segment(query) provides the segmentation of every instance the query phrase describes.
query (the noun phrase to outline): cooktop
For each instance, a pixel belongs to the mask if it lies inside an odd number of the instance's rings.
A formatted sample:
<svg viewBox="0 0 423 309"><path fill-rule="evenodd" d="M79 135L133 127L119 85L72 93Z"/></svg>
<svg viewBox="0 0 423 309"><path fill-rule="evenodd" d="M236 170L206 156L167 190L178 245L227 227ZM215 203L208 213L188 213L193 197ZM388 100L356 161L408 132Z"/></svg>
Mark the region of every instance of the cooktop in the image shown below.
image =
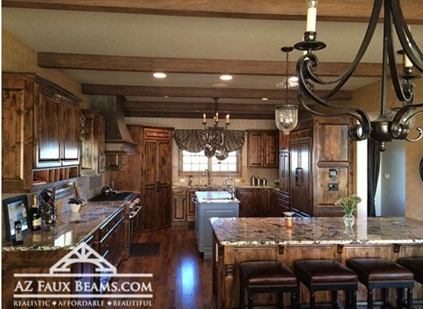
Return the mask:
<svg viewBox="0 0 423 309"><path fill-rule="evenodd" d="M95 202L114 201L124 201L128 199L132 193L133 192L116 192L108 195L104 195L102 194L94 197L89 200L91 202Z"/></svg>

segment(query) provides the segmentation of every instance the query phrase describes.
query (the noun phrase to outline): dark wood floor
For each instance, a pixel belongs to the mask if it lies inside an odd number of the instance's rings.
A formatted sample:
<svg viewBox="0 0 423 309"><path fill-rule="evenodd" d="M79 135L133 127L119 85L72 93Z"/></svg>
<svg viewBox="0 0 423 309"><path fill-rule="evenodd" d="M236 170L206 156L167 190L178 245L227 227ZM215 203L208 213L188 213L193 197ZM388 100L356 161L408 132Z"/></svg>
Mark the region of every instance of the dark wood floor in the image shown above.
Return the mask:
<svg viewBox="0 0 423 309"><path fill-rule="evenodd" d="M146 307L144 308L164 309L212 309L212 264L211 260L203 260L199 255L196 246L195 230L188 230L187 227L175 227L167 229L142 234L138 242L161 242L160 256L156 257L132 257L128 260L121 263L118 269L118 273L153 273L153 278L152 282L153 290L153 294L152 307ZM138 279L131 279L132 282ZM142 308L144 307L132 307L135 308Z"/></svg>

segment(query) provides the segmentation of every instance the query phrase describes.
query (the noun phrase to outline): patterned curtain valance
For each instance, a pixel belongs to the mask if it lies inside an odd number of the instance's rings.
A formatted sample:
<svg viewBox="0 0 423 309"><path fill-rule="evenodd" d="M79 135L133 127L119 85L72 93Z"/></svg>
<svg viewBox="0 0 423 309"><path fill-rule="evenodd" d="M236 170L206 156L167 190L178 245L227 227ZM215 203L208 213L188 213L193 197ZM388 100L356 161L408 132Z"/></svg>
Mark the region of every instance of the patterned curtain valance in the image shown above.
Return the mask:
<svg viewBox="0 0 423 309"><path fill-rule="evenodd" d="M204 150L206 145L207 141L204 137L205 131L203 130L174 130L174 138L176 143L180 149L189 151L190 152L199 152ZM224 145L228 148L229 152L235 151L241 149L245 142L245 138L246 132L238 130L226 130L221 132L224 134ZM221 143L221 135L219 134L217 138L212 142L212 146L215 147L219 146Z"/></svg>

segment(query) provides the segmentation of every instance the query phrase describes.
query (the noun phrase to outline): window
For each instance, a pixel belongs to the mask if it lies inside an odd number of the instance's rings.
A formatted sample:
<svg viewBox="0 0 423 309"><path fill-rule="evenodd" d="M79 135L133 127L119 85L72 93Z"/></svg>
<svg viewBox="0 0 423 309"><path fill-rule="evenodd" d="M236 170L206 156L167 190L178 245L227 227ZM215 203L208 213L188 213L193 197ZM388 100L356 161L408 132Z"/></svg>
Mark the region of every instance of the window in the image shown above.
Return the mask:
<svg viewBox="0 0 423 309"><path fill-rule="evenodd" d="M216 157L208 158L205 156L203 151L196 153L189 152L184 150L180 152L181 161L180 159L180 174L196 174L200 173L206 169L209 169L211 172L216 173L236 175L240 175L240 164L241 160L240 151L236 151L230 152L225 160L221 161L217 160Z"/></svg>

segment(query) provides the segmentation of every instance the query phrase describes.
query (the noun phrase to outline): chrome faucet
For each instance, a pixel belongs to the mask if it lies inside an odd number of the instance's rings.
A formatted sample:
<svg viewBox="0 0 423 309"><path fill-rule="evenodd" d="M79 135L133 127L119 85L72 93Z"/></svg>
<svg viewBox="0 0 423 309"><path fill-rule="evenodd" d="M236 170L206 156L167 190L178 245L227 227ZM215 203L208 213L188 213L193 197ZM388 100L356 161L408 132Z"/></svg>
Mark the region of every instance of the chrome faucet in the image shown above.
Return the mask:
<svg viewBox="0 0 423 309"><path fill-rule="evenodd" d="M226 189L228 186L227 182L228 182L229 179L231 181L231 185L228 192L231 194L231 199L234 199L235 191L235 181L233 177L228 177L226 178L225 178L222 184L222 187Z"/></svg>
<svg viewBox="0 0 423 309"><path fill-rule="evenodd" d="M210 186L212 185L212 182L213 178L211 178L211 171L209 169L205 169L202 173L202 176L205 176L206 172L208 177L208 181L207 185Z"/></svg>

